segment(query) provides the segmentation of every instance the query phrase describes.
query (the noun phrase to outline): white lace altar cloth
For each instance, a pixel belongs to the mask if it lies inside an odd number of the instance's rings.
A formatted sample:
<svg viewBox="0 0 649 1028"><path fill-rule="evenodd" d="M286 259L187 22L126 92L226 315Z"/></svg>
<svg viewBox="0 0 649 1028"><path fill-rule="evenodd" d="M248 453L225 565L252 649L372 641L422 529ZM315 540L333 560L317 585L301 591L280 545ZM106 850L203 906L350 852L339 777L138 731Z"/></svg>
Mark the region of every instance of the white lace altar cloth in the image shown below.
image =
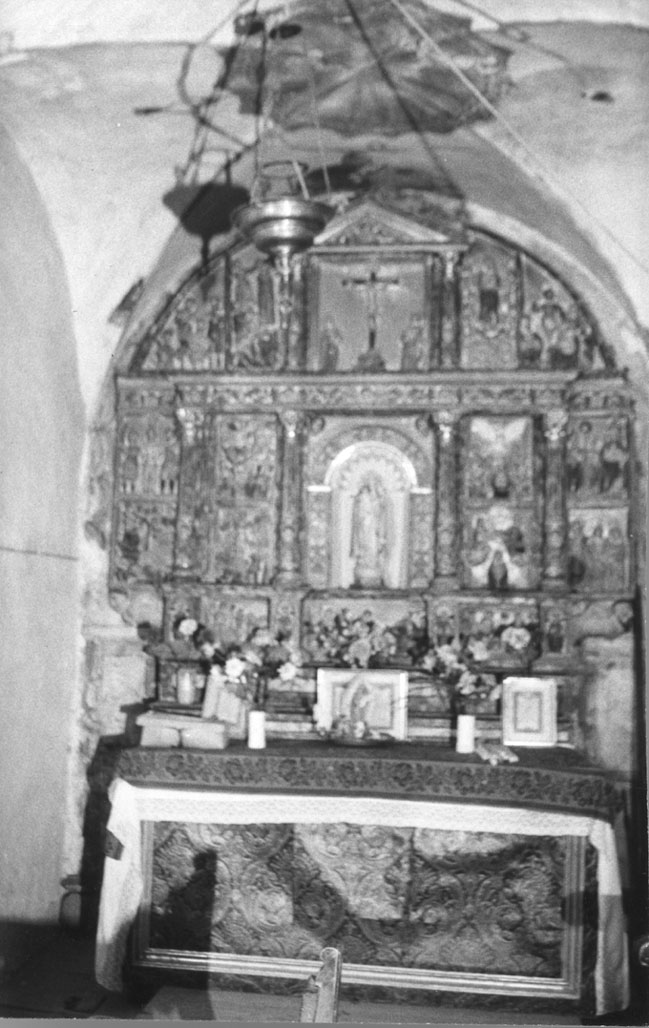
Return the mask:
<svg viewBox="0 0 649 1028"><path fill-rule="evenodd" d="M97 941L96 980L107 989L118 991L122 988L121 970L126 952L126 937L142 897L141 842L140 821L170 821L227 824L282 823L345 823L517 835L586 837L598 852L597 880L599 915L595 984L597 1017L627 1008L629 1001L628 947L621 898L620 874L613 829L606 820L573 814L495 806L354 796L349 797L296 794L241 793L132 786L117 778L109 790L112 808L107 828L125 846L120 860L106 857L101 897Z"/></svg>

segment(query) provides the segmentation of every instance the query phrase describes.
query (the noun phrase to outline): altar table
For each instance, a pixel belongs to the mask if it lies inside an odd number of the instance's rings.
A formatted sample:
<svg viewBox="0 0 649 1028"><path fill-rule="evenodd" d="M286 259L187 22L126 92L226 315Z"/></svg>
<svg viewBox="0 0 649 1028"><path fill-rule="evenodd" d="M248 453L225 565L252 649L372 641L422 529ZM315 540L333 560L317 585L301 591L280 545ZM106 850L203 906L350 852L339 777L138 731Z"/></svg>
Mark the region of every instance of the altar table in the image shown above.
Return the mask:
<svg viewBox="0 0 649 1028"><path fill-rule="evenodd" d="M276 742L262 752L234 746L219 752L137 749L123 751L111 789L112 810L108 825L114 855L106 857L97 943L97 979L106 988L119 988L128 933L133 929L131 962L137 967L304 980L315 969L322 945L335 944L343 950L345 984L583 1001L589 970L594 972L595 1013L599 1016L628 1006L627 950L614 833L615 792L605 775L580 764L574 753L521 753L521 764L493 767L441 747L403 743L382 750L357 750L328 744Z"/></svg>

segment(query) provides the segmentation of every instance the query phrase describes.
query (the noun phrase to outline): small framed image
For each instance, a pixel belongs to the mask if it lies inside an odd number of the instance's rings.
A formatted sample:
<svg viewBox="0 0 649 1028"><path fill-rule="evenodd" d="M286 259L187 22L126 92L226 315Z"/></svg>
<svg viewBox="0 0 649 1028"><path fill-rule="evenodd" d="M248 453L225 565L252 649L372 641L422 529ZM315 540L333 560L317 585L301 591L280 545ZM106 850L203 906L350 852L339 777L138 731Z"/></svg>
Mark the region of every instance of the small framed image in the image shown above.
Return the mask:
<svg viewBox="0 0 649 1028"><path fill-rule="evenodd" d="M386 670L348 669L319 669L317 675L317 703L315 711L317 729L330 732L336 719L346 717L353 721L364 721L372 732L384 733L398 740L407 739L407 708L408 676L406 672Z"/></svg>
<svg viewBox="0 0 649 1028"><path fill-rule="evenodd" d="M508 677L503 680L502 703L502 719L503 741L504 745L523 746L555 746L557 739L557 683L555 678Z"/></svg>

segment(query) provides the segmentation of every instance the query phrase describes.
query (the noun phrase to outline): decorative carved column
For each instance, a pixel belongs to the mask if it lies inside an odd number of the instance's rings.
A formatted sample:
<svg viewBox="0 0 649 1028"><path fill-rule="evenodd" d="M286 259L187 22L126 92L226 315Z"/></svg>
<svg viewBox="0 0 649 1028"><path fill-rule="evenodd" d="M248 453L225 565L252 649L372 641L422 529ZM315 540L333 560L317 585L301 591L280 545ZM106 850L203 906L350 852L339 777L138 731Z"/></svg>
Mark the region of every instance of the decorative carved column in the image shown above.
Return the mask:
<svg viewBox="0 0 649 1028"><path fill-rule="evenodd" d="M282 471L278 565L276 583L286 586L298 586L301 582L301 566L300 539L302 520L301 488L302 484L302 453L303 413L291 410L280 412L280 418L283 428L282 451Z"/></svg>
<svg viewBox="0 0 649 1028"><path fill-rule="evenodd" d="M306 286L307 278L307 268L305 254L300 254L293 257L291 263L290 310L288 320L286 350L287 357L286 366L288 370L299 370L304 367L306 354L307 322Z"/></svg>
<svg viewBox="0 0 649 1028"><path fill-rule="evenodd" d="M564 487L564 458L567 415L563 409L546 412L544 419L544 433L546 441L546 469L545 480L543 584L546 589L558 590L567 588L566 542L567 538Z"/></svg>
<svg viewBox="0 0 649 1028"><path fill-rule="evenodd" d="M176 404L175 412L181 431L181 457L179 483L178 514L174 554L174 573L179 576L196 577L201 573L204 554L199 552L199 544L194 531L196 513L197 495L201 492L205 471L204 435L205 431L205 410L198 408L185 406L181 400Z"/></svg>
<svg viewBox="0 0 649 1028"><path fill-rule="evenodd" d="M433 417L437 430L437 498L435 548L435 573L434 586L436 592L458 589L458 555L459 533L458 502L458 464L457 415L449 411L439 411L434 413Z"/></svg>
<svg viewBox="0 0 649 1028"><path fill-rule="evenodd" d="M458 325L458 303L456 273L458 254L454 252L444 253L444 276L442 294L441 347L441 367L446 368L457 367L459 354Z"/></svg>

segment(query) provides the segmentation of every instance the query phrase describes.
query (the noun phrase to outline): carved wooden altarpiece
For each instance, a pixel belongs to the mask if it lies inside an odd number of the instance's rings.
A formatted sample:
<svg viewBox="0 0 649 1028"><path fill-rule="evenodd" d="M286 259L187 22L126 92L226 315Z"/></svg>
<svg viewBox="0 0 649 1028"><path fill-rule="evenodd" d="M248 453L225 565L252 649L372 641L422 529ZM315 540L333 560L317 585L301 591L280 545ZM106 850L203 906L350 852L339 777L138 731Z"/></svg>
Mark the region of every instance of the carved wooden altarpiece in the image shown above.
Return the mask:
<svg viewBox="0 0 649 1028"><path fill-rule="evenodd" d="M579 652L573 625L586 600L606 605L626 598L631 588L631 403L625 381L587 311L559 279L521 250L469 226L461 211L424 192L354 196L294 266L291 303L287 306L269 262L235 236L182 286L134 347L118 376L118 427L110 578L112 589L125 592L154 587L164 597L166 632L182 612L212 627L222 643L241 642L255 625L292 631L316 665L313 630L345 611L370 613L405 638L414 626L436 642L464 639L482 643L487 667L503 673L549 670L560 681L560 715L576 730Z"/></svg>

